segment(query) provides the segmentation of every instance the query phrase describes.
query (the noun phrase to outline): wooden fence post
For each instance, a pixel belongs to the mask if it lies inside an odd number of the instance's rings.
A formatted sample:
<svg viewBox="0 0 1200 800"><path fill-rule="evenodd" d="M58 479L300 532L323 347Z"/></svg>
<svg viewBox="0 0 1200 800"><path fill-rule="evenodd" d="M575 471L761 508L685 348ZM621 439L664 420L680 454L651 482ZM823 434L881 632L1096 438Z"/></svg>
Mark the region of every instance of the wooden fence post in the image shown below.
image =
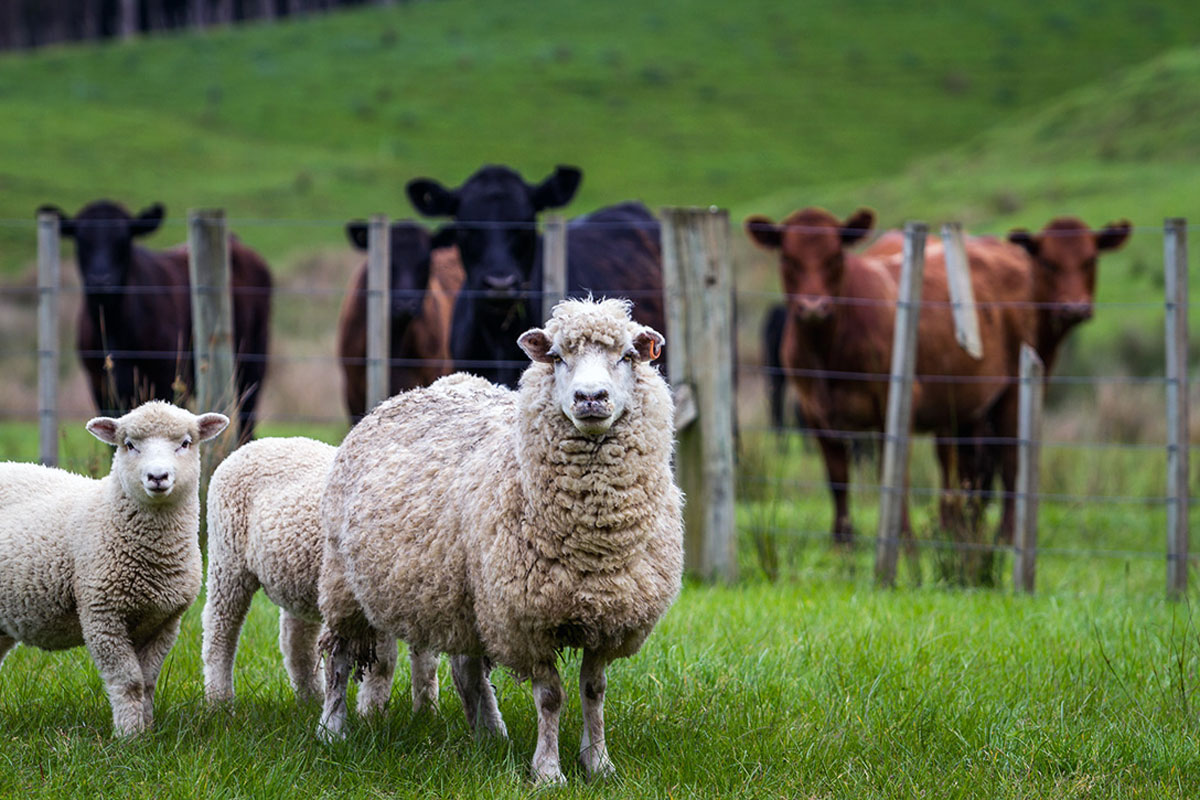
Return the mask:
<svg viewBox="0 0 1200 800"><path fill-rule="evenodd" d="M370 217L368 227L367 296L366 300L367 322L366 363L366 414L390 395L390 232L387 215L375 214Z"/></svg>
<svg viewBox="0 0 1200 800"><path fill-rule="evenodd" d="M1168 439L1167 510L1167 594L1170 599L1182 599L1186 594L1188 578L1189 450L1188 369L1188 333L1187 224L1184 218L1171 218L1164 222L1166 373L1166 400Z"/></svg>
<svg viewBox="0 0 1200 800"><path fill-rule="evenodd" d="M1034 348L1026 344L1021 347L1019 373L1018 470L1016 480L1013 582L1015 590L1034 593L1036 571L1038 495L1040 476L1040 435L1044 390L1044 367Z"/></svg>
<svg viewBox="0 0 1200 800"><path fill-rule="evenodd" d="M895 584L899 535L902 527L907 477L908 448L911 429L912 391L916 354L917 336L924 267L924 246L928 227L923 222L908 222L905 227L903 261L893 335L887 407L875 573L877 583L886 588Z"/></svg>
<svg viewBox="0 0 1200 800"><path fill-rule="evenodd" d="M966 257L962 223L951 222L943 224L942 233L945 266L957 341L964 351L977 360L982 359L983 348L968 261Z"/></svg>
<svg viewBox="0 0 1200 800"><path fill-rule="evenodd" d="M551 215L545 218L542 244L543 250L543 279L541 305L542 311L540 320L533 320L533 323L540 325L549 317L554 306L567 296L566 227L564 218L560 215Z"/></svg>
<svg viewBox="0 0 1200 800"><path fill-rule="evenodd" d="M240 406L234 380L234 371L229 243L224 211L219 209L189 210L188 225L189 275L193 325L195 400L199 412L217 411L228 415L231 421L225 432L202 451L201 492L204 496L213 468L235 447L239 437L238 413Z"/></svg>
<svg viewBox="0 0 1200 800"><path fill-rule="evenodd" d="M38 263L38 307L37 318L39 457L41 463L50 466L58 466L58 413L57 394L59 359L58 311L60 284L60 225L58 214L42 212L37 219Z"/></svg>
<svg viewBox="0 0 1200 800"><path fill-rule="evenodd" d="M734 580L737 574L734 507L734 460L732 318L733 280L728 213L724 210L671 208L662 210L662 241L668 368L677 398L676 423L678 444L675 456L676 474L685 495L685 565L690 572L706 579Z"/></svg>

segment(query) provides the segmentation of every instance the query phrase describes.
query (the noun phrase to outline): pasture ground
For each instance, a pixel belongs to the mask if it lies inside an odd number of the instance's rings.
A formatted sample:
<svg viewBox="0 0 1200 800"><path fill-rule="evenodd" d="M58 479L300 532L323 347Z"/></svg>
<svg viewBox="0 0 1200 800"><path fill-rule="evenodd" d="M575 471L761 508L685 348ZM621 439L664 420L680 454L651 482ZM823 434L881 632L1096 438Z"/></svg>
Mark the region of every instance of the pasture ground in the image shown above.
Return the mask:
<svg viewBox="0 0 1200 800"><path fill-rule="evenodd" d="M900 590L876 591L871 580L874 503L864 489L854 515L865 542L853 551L834 551L827 545L828 505L824 490L767 483L762 478L786 473L793 481L819 480L820 466L812 450L793 440L781 456L768 441L745 445L739 507L739 551L744 581L733 587L689 584L640 654L611 668L607 714L610 748L621 777L589 787L571 761L579 742L578 655L567 656L563 675L570 699L562 721L562 750L570 784L549 794L565 797L938 797L1039 798L1196 797L1200 791L1200 625L1189 602L1163 601L1163 560L1133 554L1162 546L1162 508L1124 508L1079 501L1043 505L1043 544L1053 551L1039 560L1039 593L1031 598L1011 595L1004 560L1000 590L954 589L938 576L938 550L924 551L920 587L903 570ZM84 650L50 653L17 647L0 668L0 797L517 797L535 794L526 777L536 735L530 689L498 671L495 678L511 738L508 743L477 743L470 737L444 663L439 717L413 718L403 669L384 717L353 722L346 742L324 748L313 736L319 708L294 704L276 645L276 611L260 594L247 622L235 676L238 698L230 708L209 710L202 699L199 602L190 610L160 680L155 732L131 744L114 740L102 685ZM1113 459L1065 458L1047 471L1070 492L1115 472L1157 484L1160 455L1131 452ZM75 468L106 467L107 454L67 435ZM764 580L761 535L774 532L779 579ZM919 537L932 538L933 502L915 498L913 514ZM928 448L922 440L914 446L914 485L932 479ZM4 426L0 431L3 447L29 448L28 427ZM868 485L875 468L868 460L856 465L854 481ZM1054 553L1056 544L1067 550L1103 547L1105 554ZM341 430L303 430L336 442ZM297 433L269 425L263 435ZM746 488L754 475L765 488Z"/></svg>

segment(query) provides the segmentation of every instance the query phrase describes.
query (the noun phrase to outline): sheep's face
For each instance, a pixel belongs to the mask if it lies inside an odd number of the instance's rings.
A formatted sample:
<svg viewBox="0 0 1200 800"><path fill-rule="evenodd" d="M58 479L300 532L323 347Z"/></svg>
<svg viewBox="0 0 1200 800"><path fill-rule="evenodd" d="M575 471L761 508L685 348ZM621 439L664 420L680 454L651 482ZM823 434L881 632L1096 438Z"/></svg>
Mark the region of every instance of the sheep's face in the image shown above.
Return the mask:
<svg viewBox="0 0 1200 800"><path fill-rule="evenodd" d="M535 328L523 334L517 342L533 361L550 364L554 369L553 393L555 403L578 430L588 436L603 436L623 414L633 397L637 380L635 369L659 355L664 339L657 331L623 320L621 325L580 325L577 332L555 324L557 313L545 330Z"/></svg>
<svg viewBox="0 0 1200 800"><path fill-rule="evenodd" d="M126 495L137 502L152 505L165 503L173 496L178 497L195 487L199 479L200 465L197 444L218 435L228 424L228 418L221 414L209 413L197 416L163 401L151 401L118 418L98 417L88 422L87 429L100 440L115 446L113 469Z"/></svg>

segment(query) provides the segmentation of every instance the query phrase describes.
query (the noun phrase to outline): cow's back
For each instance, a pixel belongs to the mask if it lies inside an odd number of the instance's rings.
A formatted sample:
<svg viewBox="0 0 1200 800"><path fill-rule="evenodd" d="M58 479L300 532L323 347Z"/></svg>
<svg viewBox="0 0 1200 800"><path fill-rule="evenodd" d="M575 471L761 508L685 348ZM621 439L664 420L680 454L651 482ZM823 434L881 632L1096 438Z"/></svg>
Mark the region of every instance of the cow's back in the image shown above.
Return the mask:
<svg viewBox="0 0 1200 800"><path fill-rule="evenodd" d="M573 296L582 296L589 292L598 297L624 297L633 301L633 316L636 321L665 333L660 223L642 203L626 202L604 208L571 221L568 226L568 292Z"/></svg>

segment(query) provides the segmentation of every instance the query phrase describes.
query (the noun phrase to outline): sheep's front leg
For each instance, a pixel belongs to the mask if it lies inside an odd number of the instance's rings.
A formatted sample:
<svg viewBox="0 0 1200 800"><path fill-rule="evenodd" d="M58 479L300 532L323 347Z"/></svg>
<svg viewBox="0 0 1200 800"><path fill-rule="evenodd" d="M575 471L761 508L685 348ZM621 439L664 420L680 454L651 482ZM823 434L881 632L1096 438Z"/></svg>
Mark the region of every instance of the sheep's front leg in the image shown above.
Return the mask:
<svg viewBox="0 0 1200 800"><path fill-rule="evenodd" d="M98 618L81 613L81 623L85 644L97 667L106 689L112 710L114 728L117 735L125 736L137 734L150 726L145 711L145 693L142 666L122 622Z"/></svg>
<svg viewBox="0 0 1200 800"><path fill-rule="evenodd" d="M543 667L542 676L534 679L532 683L533 695L538 714L538 739L533 760L533 777L537 784L560 784L566 781L561 771L559 758L558 735L560 713L565 697L557 667L551 664Z"/></svg>
<svg viewBox="0 0 1200 800"><path fill-rule="evenodd" d="M281 608L279 624L279 644L287 674L298 700L305 701L320 697L322 689L318 673L318 656L316 644L321 628L320 624L300 618Z"/></svg>
<svg viewBox="0 0 1200 800"><path fill-rule="evenodd" d="M363 669L362 683L358 692L357 709L358 713L363 716L380 713L384 710L389 699L398 655L396 639L385 634L378 634L375 644L375 660Z"/></svg>
<svg viewBox="0 0 1200 800"><path fill-rule="evenodd" d="M410 647L412 705L414 714L424 712L437 713L438 709L439 686L437 671L439 660L438 651L420 650Z"/></svg>
<svg viewBox="0 0 1200 800"><path fill-rule="evenodd" d="M326 684L323 710L317 730L317 737L327 743L344 738L344 727L347 715L347 688L353 666L353 661L349 644L346 639L328 632L322 641L328 652L325 665L325 674Z"/></svg>
<svg viewBox="0 0 1200 800"><path fill-rule="evenodd" d="M488 735L503 739L507 737L507 730L499 710L493 687L489 679L491 668L487 658L461 655L451 657L452 678L463 705L466 718L472 731L478 735Z"/></svg>
<svg viewBox="0 0 1200 800"><path fill-rule="evenodd" d="M606 749L603 712L606 686L606 660L594 651L585 650L580 671L580 690L583 725L580 749L580 760L589 779L610 777L616 773Z"/></svg>
<svg viewBox="0 0 1200 800"><path fill-rule="evenodd" d="M150 727L153 723L153 702L157 680L166 657L176 640L180 627L182 611L163 624L137 651L137 657L140 665L143 683L143 704L146 726Z"/></svg>

